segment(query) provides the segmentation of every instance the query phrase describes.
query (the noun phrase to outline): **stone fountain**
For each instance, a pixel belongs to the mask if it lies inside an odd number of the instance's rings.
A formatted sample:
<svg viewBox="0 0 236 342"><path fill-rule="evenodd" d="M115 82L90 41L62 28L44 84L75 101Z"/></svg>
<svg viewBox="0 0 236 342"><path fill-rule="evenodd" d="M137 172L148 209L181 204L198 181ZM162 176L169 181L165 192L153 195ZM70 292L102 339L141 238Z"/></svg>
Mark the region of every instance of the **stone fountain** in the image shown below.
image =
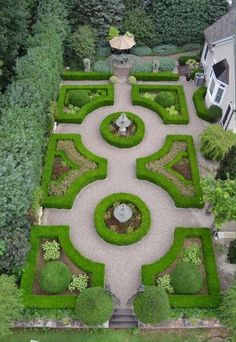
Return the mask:
<svg viewBox="0 0 236 342"><path fill-rule="evenodd" d="M122 135L126 135L127 128L131 125L131 121L128 119L127 115L123 112L116 121L116 124L119 128L119 134Z"/></svg>
<svg viewBox="0 0 236 342"><path fill-rule="evenodd" d="M114 216L120 223L124 223L131 219L133 215L132 209L127 205L123 203L115 207L114 212L113 211Z"/></svg>

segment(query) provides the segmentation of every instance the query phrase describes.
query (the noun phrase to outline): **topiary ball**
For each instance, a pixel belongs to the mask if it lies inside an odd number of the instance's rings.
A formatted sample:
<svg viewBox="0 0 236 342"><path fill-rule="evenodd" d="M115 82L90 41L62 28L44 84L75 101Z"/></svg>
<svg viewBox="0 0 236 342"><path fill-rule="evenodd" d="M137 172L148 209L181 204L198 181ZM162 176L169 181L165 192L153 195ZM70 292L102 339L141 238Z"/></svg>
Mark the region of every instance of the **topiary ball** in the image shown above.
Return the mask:
<svg viewBox="0 0 236 342"><path fill-rule="evenodd" d="M134 76L129 76L128 78L128 82L130 85L138 83L137 82L136 77Z"/></svg>
<svg viewBox="0 0 236 342"><path fill-rule="evenodd" d="M193 264L187 263L181 263L176 266L175 270L171 273L171 284L174 288L176 294L181 294L186 295L195 294L200 291L203 285L203 282L202 275L197 266Z"/></svg>
<svg viewBox="0 0 236 342"><path fill-rule="evenodd" d="M113 312L113 303L111 295L102 288L100 287L92 287L94 288L89 288L83 291L78 297L76 303L76 311L78 319L87 325L96 325L101 324L109 320Z"/></svg>
<svg viewBox="0 0 236 342"><path fill-rule="evenodd" d="M118 80L118 78L114 75L109 78L109 83L112 84L116 84Z"/></svg>
<svg viewBox="0 0 236 342"><path fill-rule="evenodd" d="M72 278L72 275L68 267L63 263L59 261L55 261L47 263L43 268L42 268L40 276L40 281L39 279L41 289L46 292L51 293L59 293L63 292L67 289Z"/></svg>
<svg viewBox="0 0 236 342"><path fill-rule="evenodd" d="M212 105L208 108L207 112L208 110L208 115L212 120L212 122L216 122L220 120L222 116L222 108L216 105Z"/></svg>
<svg viewBox="0 0 236 342"><path fill-rule="evenodd" d="M154 286L146 286L143 293L139 293L134 301L134 309L135 313L141 322L146 323L150 323L154 324L160 322L169 318L170 312L170 306L168 297L164 289Z"/></svg>
<svg viewBox="0 0 236 342"><path fill-rule="evenodd" d="M70 90L68 100L69 104L71 104L78 107L82 107L84 105L89 102L89 95L87 91L85 90Z"/></svg>
<svg viewBox="0 0 236 342"><path fill-rule="evenodd" d="M175 104L175 97L173 93L171 92L165 91L161 91L156 95L155 100L155 101L165 108L170 107Z"/></svg>

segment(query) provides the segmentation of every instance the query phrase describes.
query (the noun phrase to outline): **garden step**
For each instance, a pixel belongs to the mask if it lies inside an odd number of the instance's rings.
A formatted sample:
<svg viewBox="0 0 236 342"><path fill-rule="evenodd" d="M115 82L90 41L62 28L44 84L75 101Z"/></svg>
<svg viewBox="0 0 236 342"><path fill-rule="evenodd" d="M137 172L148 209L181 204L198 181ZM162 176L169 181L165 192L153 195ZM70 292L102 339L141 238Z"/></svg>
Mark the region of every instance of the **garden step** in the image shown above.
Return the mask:
<svg viewBox="0 0 236 342"><path fill-rule="evenodd" d="M124 308L126 309L121 309L117 308L119 309L114 309L113 315L132 315L134 314L132 309Z"/></svg>
<svg viewBox="0 0 236 342"><path fill-rule="evenodd" d="M137 318L133 315L132 316L126 315L125 316L119 315L115 316L117 315L113 315L112 318L112 322L137 322Z"/></svg>
<svg viewBox="0 0 236 342"><path fill-rule="evenodd" d="M138 325L138 321L135 315L134 314L132 309L115 309L111 318L109 325L109 327L116 328L128 328L137 327Z"/></svg>
<svg viewBox="0 0 236 342"><path fill-rule="evenodd" d="M121 328L119 329L128 328L134 328L138 327L138 324L134 322L130 323L132 322L123 322L121 323L111 323L109 324L109 328Z"/></svg>

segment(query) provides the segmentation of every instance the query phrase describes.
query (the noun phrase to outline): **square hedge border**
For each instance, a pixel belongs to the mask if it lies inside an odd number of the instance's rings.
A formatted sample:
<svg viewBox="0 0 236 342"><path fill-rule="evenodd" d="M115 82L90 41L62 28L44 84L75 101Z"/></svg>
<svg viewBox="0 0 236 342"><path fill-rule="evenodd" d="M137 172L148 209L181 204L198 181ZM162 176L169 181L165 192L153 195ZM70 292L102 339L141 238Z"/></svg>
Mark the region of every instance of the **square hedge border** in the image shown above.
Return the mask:
<svg viewBox="0 0 236 342"><path fill-rule="evenodd" d="M183 248L185 239L190 238L198 238L201 240L206 277L208 291L208 295L169 295L170 304L172 308L214 308L218 306L220 301L220 286L212 241L212 236L210 230L207 228L189 228L179 227L175 229L174 238L174 242L169 251L161 258L157 261L151 264L142 266L141 271L142 284L146 286L151 286L155 285L155 276L160 273L164 272L177 258Z"/></svg>
<svg viewBox="0 0 236 342"><path fill-rule="evenodd" d="M185 208L203 208L204 204L202 197L202 189L200 183L200 178L197 161L195 148L192 136L186 135L167 135L165 142L163 146L160 150L149 156L136 159L136 170L137 178L140 179L149 181L161 187L168 192L171 197L175 203L176 207ZM192 181L195 191L195 196L189 197L182 195L176 186L165 176L161 174L150 171L145 166L148 162L153 161L159 159L169 152L169 151L174 141L184 141L187 145L187 151L190 164L191 168L192 177ZM186 181L186 185L190 182ZM171 169L168 167L169 171Z"/></svg>
<svg viewBox="0 0 236 342"><path fill-rule="evenodd" d="M168 72L155 72L157 73L151 72L134 72L130 75L135 76L137 80L148 81L178 81L179 79L179 74L170 72L166 71Z"/></svg>
<svg viewBox="0 0 236 342"><path fill-rule="evenodd" d="M91 72L75 71L64 71L62 75L62 79L65 80L108 80L112 75L112 73L106 72L97 72L89 71Z"/></svg>
<svg viewBox="0 0 236 342"><path fill-rule="evenodd" d="M215 122L214 118L213 118L210 116L209 115L208 110L205 103L205 98L207 91L207 87L205 86L201 86L194 92L193 96L193 100L196 112L198 117L203 120L211 123Z"/></svg>
<svg viewBox="0 0 236 342"><path fill-rule="evenodd" d="M189 124L189 118L187 106L185 96L184 89L182 85L154 85L136 84L132 86L132 104L137 105L148 108L152 110L158 114L165 124ZM168 91L175 92L178 97L181 115L177 116L171 116L166 110L166 109L161 106L156 102L149 99L144 98L140 95L140 91L156 91L154 90L161 91Z"/></svg>
<svg viewBox="0 0 236 342"><path fill-rule="evenodd" d="M28 254L21 281L21 288L23 291L23 299L25 306L33 308L46 308L50 309L69 308L74 308L78 295L38 295L32 294L32 291L37 269L37 258L40 251L40 239L47 238L54 239L58 239L61 247L66 255L78 268L91 275L91 287L104 287L105 271L105 264L94 262L86 258L79 253L72 244L70 238L70 231L69 226L33 226L31 229L30 240L31 248Z"/></svg>
<svg viewBox="0 0 236 342"><path fill-rule="evenodd" d="M50 136L50 137L46 154L41 185L42 189L44 193L44 197L42 205L49 208L58 208L71 209L73 205L74 200L78 193L87 185L97 180L105 179L107 175L107 160L98 156L94 155L93 153L86 149L82 142L80 135L76 134L54 134ZM51 178L52 171L54 158L56 151L56 143L60 140L69 140L74 142L77 149L82 155L97 164L97 168L86 172L76 179L65 194L62 196L52 196L48 195L48 188Z"/></svg>
<svg viewBox="0 0 236 342"><path fill-rule="evenodd" d="M55 119L57 122L68 123L78 123L78 124L82 123L85 117L94 110L104 106L114 105L114 86L108 84L100 85L62 85L59 92L57 108ZM99 96L94 99L90 102L81 107L78 114L72 115L67 114L69 113L64 112L64 108L66 95L68 90L105 90L108 94L105 96Z"/></svg>

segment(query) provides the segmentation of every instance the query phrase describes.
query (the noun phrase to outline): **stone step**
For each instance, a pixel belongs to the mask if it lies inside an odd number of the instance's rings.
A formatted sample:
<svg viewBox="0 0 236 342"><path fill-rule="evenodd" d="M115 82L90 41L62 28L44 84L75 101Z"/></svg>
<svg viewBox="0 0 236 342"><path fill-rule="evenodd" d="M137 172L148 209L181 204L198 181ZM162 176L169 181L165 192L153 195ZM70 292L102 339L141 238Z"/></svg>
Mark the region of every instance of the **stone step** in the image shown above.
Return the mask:
<svg viewBox="0 0 236 342"><path fill-rule="evenodd" d="M118 309L114 309L113 315L132 315L134 314L132 309L127 308L123 309L117 308Z"/></svg>
<svg viewBox="0 0 236 342"><path fill-rule="evenodd" d="M112 321L109 325L109 328L121 329L126 328L134 328L138 327L138 324L134 322L122 322L112 323Z"/></svg>
<svg viewBox="0 0 236 342"><path fill-rule="evenodd" d="M225 232L219 231L218 234L218 238L221 239L236 239L236 232Z"/></svg>
<svg viewBox="0 0 236 342"><path fill-rule="evenodd" d="M113 323L114 322L137 322L137 318L133 315L113 315L111 319Z"/></svg>
<svg viewBox="0 0 236 342"><path fill-rule="evenodd" d="M134 314L132 309L127 308L123 309L118 308L116 309L115 309L109 323L109 327L112 328L131 328L138 327L138 321L135 315Z"/></svg>

